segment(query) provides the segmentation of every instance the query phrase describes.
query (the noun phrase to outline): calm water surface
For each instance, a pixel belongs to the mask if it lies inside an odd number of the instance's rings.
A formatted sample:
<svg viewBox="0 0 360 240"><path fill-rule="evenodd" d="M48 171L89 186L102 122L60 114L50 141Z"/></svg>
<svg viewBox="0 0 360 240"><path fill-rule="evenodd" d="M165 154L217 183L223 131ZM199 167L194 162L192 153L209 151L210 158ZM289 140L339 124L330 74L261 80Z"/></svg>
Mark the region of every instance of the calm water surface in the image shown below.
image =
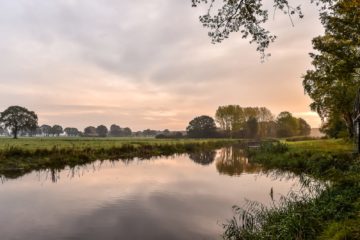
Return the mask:
<svg viewBox="0 0 360 240"><path fill-rule="evenodd" d="M84 166L58 171L49 170L31 173L16 179L2 179L0 186L0 239L28 239L33 240L54 239L221 239L222 223L232 217L232 205L243 205L246 199L259 201L266 204L271 201L269 193L272 187L276 198L287 194L290 189L297 190L299 186L297 178L274 177L274 175L261 173L259 167L249 165L241 150L228 148L212 152L142 160L137 159L124 161L100 161Z"/></svg>

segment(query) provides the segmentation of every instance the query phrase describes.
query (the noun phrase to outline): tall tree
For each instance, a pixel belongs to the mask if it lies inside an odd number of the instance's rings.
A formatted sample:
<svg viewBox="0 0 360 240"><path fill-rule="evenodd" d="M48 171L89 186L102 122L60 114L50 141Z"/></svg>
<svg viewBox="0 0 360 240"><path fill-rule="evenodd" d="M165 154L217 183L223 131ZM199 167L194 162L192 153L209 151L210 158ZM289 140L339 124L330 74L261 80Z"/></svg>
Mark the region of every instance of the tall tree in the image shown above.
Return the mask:
<svg viewBox="0 0 360 240"><path fill-rule="evenodd" d="M189 122L189 124L186 130L189 137L196 138L201 138L214 137L216 134L216 127L214 119L208 116L203 115L195 118Z"/></svg>
<svg viewBox="0 0 360 240"><path fill-rule="evenodd" d="M354 76L356 69L360 68L360 1L356 0L339 0L335 5L331 7L331 11L320 16L325 29L325 35L313 38L313 47L319 53L310 53L312 60L313 70L308 70L304 77L303 83L306 93L311 97L313 101L310 105L313 111L317 111L321 118L326 121L332 116L340 116L347 126L349 136L352 137L354 133L353 128L353 124L352 113L354 101L357 91L360 86L360 80Z"/></svg>
<svg viewBox="0 0 360 240"><path fill-rule="evenodd" d="M228 105L226 106L219 106L215 114L215 118L217 123L219 124L221 129L228 133L231 136L233 136L235 132L241 129L242 128L245 121L244 112L242 108L238 105Z"/></svg>
<svg viewBox="0 0 360 240"><path fill-rule="evenodd" d="M10 128L14 138L17 138L19 130L20 131L26 131L36 129L38 121L38 118L34 111L29 111L29 110L23 107L17 106L10 106L10 107L0 114L0 123L6 128Z"/></svg>

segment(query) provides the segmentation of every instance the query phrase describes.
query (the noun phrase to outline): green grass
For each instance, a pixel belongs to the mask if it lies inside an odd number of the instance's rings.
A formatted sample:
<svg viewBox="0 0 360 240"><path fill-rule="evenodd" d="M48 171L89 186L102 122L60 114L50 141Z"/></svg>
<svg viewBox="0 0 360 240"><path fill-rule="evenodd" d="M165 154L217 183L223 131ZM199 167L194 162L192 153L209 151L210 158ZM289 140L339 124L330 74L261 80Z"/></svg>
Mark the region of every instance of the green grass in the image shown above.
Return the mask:
<svg viewBox="0 0 360 240"><path fill-rule="evenodd" d="M258 204L235 208L235 216L224 226L225 230L224 239L312 239L341 240L360 239L360 161L359 156L353 154L353 145L347 141L339 140L313 140L298 142L283 142L272 144L264 144L259 150L249 150L249 160L254 163L261 164L265 170L281 170L294 172L305 177L300 179L306 179L310 176L328 183L326 188L312 188L312 196L307 195L308 189L299 195L291 195L286 197L280 202L269 208Z"/></svg>
<svg viewBox="0 0 360 240"><path fill-rule="evenodd" d="M354 150L354 144L348 141L341 139L320 139L320 140L298 141L297 142L283 141L283 143L286 143L292 151L303 151L308 150L306 151L323 152L329 152L333 153L346 152L350 152Z"/></svg>
<svg viewBox="0 0 360 240"><path fill-rule="evenodd" d="M88 163L97 160L104 160L108 159L113 160L139 158L149 158L155 156L166 156L178 153L189 153L206 150L211 150L232 144L237 142L237 140L219 139L191 139L169 140L161 140L150 138L30 138L10 139L2 138L0 141L0 175L10 178L20 176L30 171L49 168L52 169L61 169L67 166L74 166Z"/></svg>
<svg viewBox="0 0 360 240"><path fill-rule="evenodd" d="M27 150L48 149L56 148L65 149L73 148L78 149L83 149L87 148L98 149L102 148L107 149L117 147L121 147L124 145L131 145L138 146L146 144L147 145L169 144L188 143L211 142L222 140L223 139L166 139L144 138L100 138L60 137L51 137L41 138L35 137L31 138L29 137L27 138L21 138L17 139L7 138L0 138L0 151L2 151L11 148L19 148L23 150Z"/></svg>

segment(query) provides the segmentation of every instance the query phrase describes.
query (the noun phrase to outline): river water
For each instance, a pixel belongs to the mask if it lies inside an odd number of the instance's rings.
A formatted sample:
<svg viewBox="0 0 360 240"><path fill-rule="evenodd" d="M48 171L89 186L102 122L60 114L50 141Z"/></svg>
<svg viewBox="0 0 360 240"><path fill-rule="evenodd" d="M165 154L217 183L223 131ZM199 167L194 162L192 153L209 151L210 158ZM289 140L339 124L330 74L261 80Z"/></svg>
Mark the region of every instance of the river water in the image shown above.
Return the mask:
<svg viewBox="0 0 360 240"><path fill-rule="evenodd" d="M14 179L1 178L0 189L0 239L26 239L30 240L67 239L208 239L220 239L223 231L222 224L233 216L232 205L244 205L246 199L266 204L270 202L270 190L273 189L275 199L279 199L281 195L286 195L291 189L296 190L300 188L299 179L280 176L270 173L264 174L259 167L249 164L241 149L226 148L215 151L195 154L187 154L141 160L139 159L112 161L97 161L91 164L60 170L50 170L36 171Z"/></svg>

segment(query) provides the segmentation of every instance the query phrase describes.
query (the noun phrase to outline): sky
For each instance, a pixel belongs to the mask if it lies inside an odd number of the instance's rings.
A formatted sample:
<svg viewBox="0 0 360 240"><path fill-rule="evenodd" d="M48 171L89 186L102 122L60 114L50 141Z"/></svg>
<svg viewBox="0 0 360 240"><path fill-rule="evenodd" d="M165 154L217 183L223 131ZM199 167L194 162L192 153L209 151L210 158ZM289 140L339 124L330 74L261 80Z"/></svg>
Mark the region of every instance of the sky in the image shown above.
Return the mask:
<svg viewBox="0 0 360 240"><path fill-rule="evenodd" d="M255 45L251 45L238 34L233 34L221 44L212 44L198 18L205 10L201 7L192 9L190 0L52 0L5 0L0 2L0 112L12 105L20 105L37 112L40 124L59 124L65 127L76 127L82 129L87 126L110 125L114 123L134 130L159 129L183 130L194 117L201 115L214 116L218 106L232 104L243 106L263 106L269 108L275 115L285 110L305 119L313 127L320 127L320 118L308 108L312 100L305 95L302 85L302 75L312 66L308 53L312 52L311 39L323 33L316 8L307 1L301 1L305 16L303 20L294 19L294 27L288 17L280 13L270 14L270 20L266 25L278 38L268 51L272 56L262 63Z"/></svg>

